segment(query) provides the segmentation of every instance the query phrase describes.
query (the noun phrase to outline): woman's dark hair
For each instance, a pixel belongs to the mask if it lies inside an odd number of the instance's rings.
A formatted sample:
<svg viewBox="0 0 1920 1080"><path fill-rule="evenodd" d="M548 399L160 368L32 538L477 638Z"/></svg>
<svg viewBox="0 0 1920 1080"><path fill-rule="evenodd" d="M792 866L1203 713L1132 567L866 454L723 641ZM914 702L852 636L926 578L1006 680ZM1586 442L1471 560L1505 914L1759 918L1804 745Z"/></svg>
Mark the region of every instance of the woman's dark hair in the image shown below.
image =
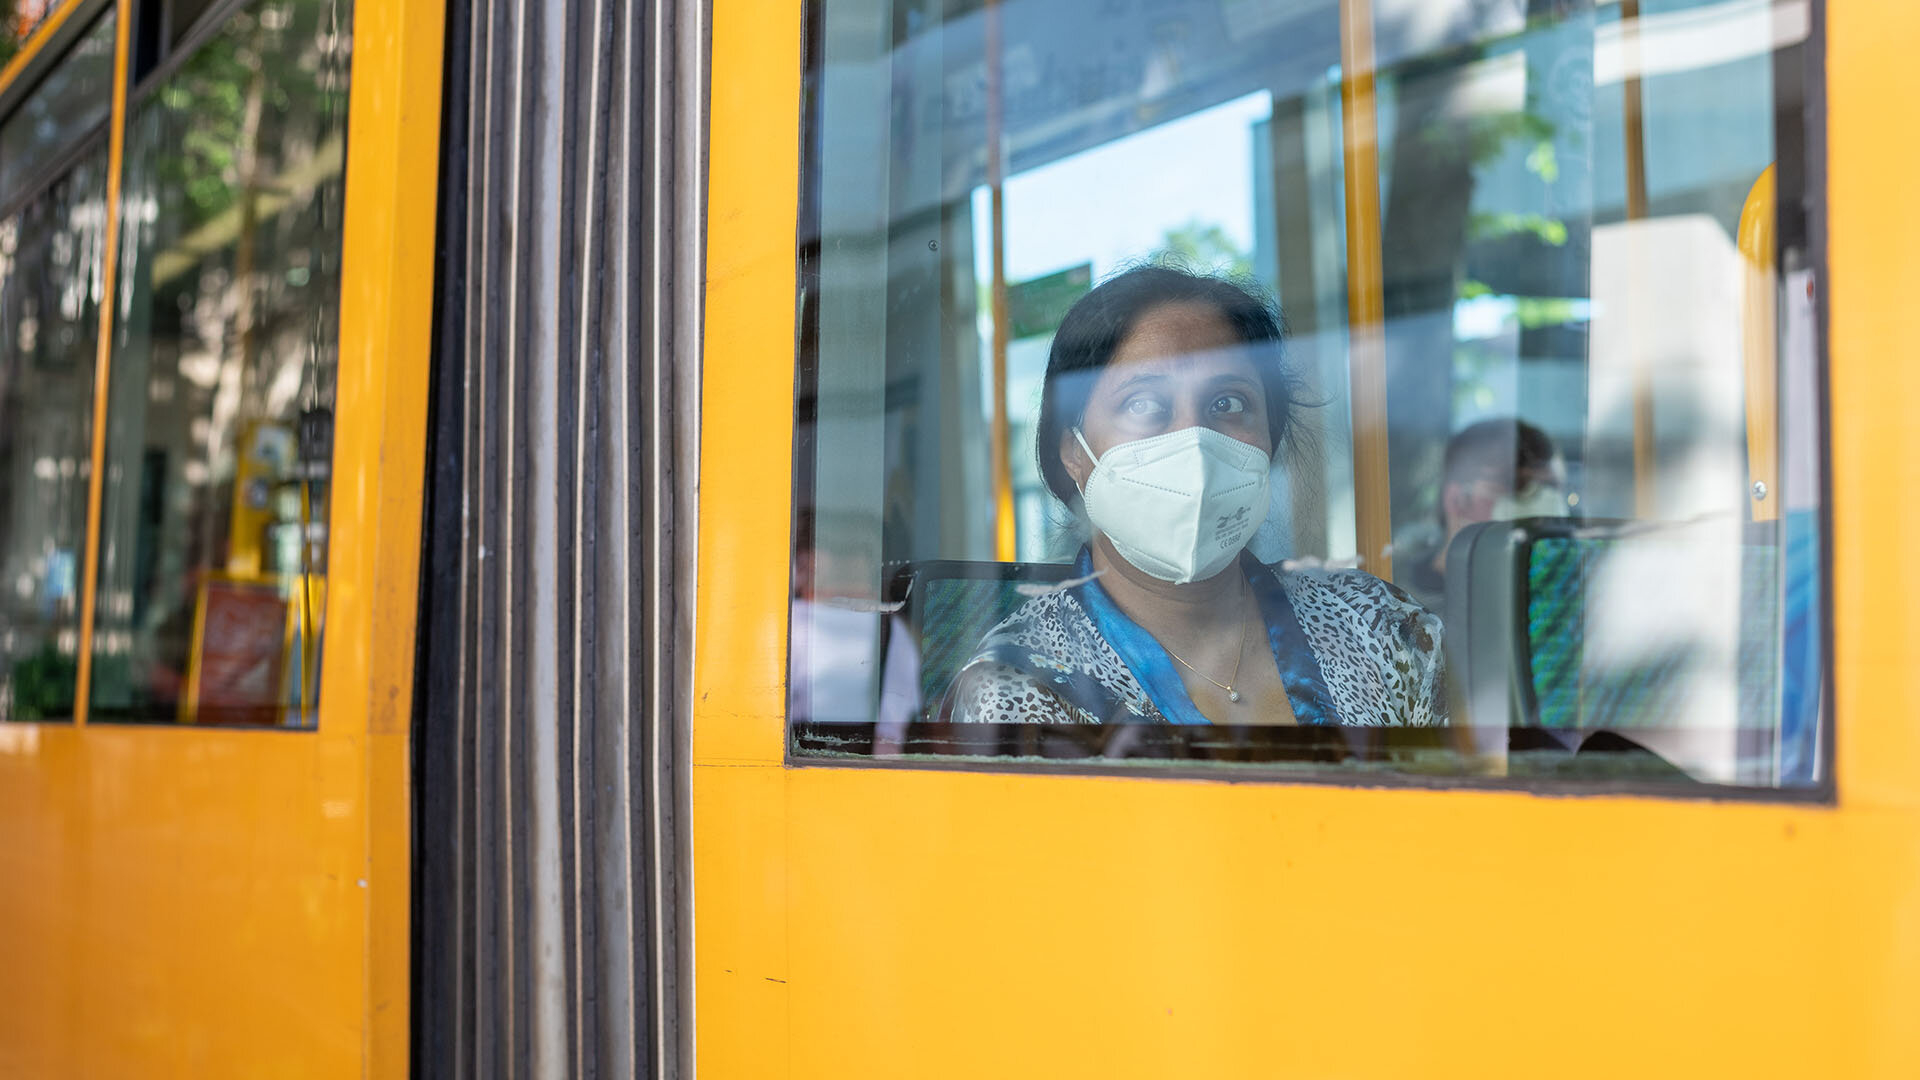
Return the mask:
<svg viewBox="0 0 1920 1080"><path fill-rule="evenodd" d="M1053 338L1045 378L1036 436L1036 453L1042 478L1050 492L1071 507L1079 493L1060 456L1061 437L1081 422L1098 372L1106 367L1137 322L1149 310L1172 304L1206 304L1217 310L1251 351L1253 362L1264 389L1271 445L1276 453L1293 431L1295 409L1302 405L1297 377L1287 368L1283 354L1284 324L1276 308L1267 299L1234 282L1160 264L1129 269L1104 281L1071 307Z"/></svg>

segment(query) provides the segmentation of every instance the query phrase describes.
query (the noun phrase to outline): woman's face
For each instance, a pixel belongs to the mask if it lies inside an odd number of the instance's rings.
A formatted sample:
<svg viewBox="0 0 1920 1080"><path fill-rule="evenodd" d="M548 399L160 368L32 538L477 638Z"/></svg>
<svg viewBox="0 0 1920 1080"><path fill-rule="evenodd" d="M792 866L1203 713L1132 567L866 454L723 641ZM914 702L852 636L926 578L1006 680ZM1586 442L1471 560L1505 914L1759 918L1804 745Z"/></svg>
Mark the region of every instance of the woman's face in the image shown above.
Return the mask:
<svg viewBox="0 0 1920 1080"><path fill-rule="evenodd" d="M1172 303L1152 308L1142 315L1114 353L1112 361L1098 373L1080 429L1095 454L1103 456L1114 445L1203 425L1272 454L1264 387L1245 344L1215 307L1204 303ZM1059 453L1076 485L1083 488L1094 467L1069 430L1063 434Z"/></svg>

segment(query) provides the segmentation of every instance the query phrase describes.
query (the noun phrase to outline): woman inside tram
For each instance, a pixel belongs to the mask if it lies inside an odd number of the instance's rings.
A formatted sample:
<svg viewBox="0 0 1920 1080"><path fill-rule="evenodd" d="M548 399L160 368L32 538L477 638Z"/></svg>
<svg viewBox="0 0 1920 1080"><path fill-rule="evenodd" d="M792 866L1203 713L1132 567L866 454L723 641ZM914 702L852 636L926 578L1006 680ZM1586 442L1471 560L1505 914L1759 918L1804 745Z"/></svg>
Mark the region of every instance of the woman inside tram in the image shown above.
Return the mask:
<svg viewBox="0 0 1920 1080"><path fill-rule="evenodd" d="M1073 305L1054 338L1045 377L1036 443L1041 475L1050 491L1073 510L1089 536L1066 586L1030 599L988 634L953 683L945 711L956 722L1083 723L1430 725L1446 723L1440 621L1393 586L1363 571L1299 571L1262 563L1245 549L1268 514L1272 461L1289 440L1301 404L1296 380L1283 363L1281 322L1272 306L1230 282L1160 265L1121 272Z"/></svg>

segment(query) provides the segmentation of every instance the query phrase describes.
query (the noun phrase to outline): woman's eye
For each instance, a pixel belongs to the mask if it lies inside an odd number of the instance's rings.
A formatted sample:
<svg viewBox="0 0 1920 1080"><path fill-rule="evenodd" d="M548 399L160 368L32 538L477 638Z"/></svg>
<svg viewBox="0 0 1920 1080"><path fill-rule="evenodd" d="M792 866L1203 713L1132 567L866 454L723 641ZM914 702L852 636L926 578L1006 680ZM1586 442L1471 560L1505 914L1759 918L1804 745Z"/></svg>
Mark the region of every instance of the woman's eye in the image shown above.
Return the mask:
<svg viewBox="0 0 1920 1080"><path fill-rule="evenodd" d="M1245 398L1238 394L1227 394L1219 397L1213 402L1212 411L1217 414L1229 414L1246 412L1248 406Z"/></svg>
<svg viewBox="0 0 1920 1080"><path fill-rule="evenodd" d="M1138 396L1128 400L1123 406L1123 411L1130 416L1142 417L1156 415L1164 410L1160 402L1152 397Z"/></svg>

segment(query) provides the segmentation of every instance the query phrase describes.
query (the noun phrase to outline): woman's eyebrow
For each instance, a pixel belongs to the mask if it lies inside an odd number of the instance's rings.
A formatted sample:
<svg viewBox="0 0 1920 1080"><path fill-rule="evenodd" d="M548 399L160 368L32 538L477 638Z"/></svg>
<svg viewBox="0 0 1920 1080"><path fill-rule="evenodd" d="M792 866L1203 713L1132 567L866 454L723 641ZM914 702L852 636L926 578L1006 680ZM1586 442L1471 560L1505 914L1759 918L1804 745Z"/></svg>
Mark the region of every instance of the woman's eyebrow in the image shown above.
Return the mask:
<svg viewBox="0 0 1920 1080"><path fill-rule="evenodd" d="M1143 372L1125 378L1115 388L1115 392L1123 391L1138 384L1149 383L1164 383L1170 377L1164 374Z"/></svg>
<svg viewBox="0 0 1920 1080"><path fill-rule="evenodd" d="M1239 372L1227 372L1210 377L1204 385L1209 391L1226 386L1238 385L1257 389L1260 385L1259 380L1251 375Z"/></svg>

